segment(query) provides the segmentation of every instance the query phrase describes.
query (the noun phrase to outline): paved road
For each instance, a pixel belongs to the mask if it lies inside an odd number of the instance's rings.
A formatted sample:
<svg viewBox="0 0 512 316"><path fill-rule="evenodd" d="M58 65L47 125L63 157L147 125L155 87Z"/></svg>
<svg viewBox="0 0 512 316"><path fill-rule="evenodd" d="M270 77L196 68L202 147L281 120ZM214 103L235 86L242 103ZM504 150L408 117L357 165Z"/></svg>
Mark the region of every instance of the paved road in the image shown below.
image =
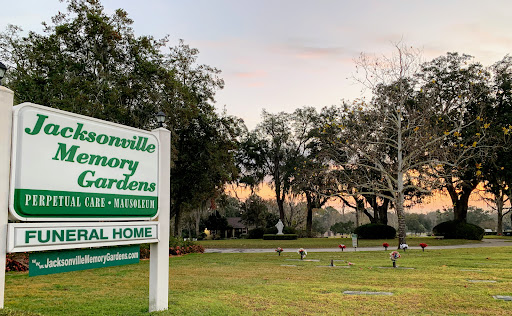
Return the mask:
<svg viewBox="0 0 512 316"><path fill-rule="evenodd" d="M442 246L428 246L428 249L447 249L470 248L491 247L495 247L512 246L512 241L503 240L497 239L487 239L479 243L458 245ZM245 249L223 248L210 248L205 250L205 253L272 253L276 251L273 248L265 249ZM340 252L340 249L336 248L310 248L306 249L308 253L315 252ZM383 247L362 247L357 249L357 251L383 251ZM294 252L298 250L295 248L284 248L284 252ZM349 248L348 245L344 252L351 252L355 251L354 248ZM418 246L416 247L409 247L409 249L422 249ZM388 250L392 250L391 246Z"/></svg>

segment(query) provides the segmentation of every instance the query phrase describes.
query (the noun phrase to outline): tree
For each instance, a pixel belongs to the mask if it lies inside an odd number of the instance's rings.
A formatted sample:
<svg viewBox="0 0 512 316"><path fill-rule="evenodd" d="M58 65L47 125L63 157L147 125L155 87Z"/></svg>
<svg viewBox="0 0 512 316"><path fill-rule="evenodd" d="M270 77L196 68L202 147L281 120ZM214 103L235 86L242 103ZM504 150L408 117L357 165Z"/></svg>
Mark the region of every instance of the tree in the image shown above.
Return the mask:
<svg viewBox="0 0 512 316"><path fill-rule="evenodd" d="M295 160L293 170L291 184L293 191L303 193L306 199L307 208L306 227L306 233L308 237L312 237L313 210L322 208L337 191L337 184L329 170L329 166L324 158L318 155L319 145L315 140L315 136L318 132L317 126L320 124L320 117L314 108L309 107L305 107L295 111L292 116L293 138L295 140L294 153Z"/></svg>
<svg viewBox="0 0 512 316"><path fill-rule="evenodd" d="M219 211L220 212L226 217L240 217L241 213L240 203L238 199L229 195L225 193L223 193L217 198L216 203L217 207Z"/></svg>
<svg viewBox="0 0 512 316"><path fill-rule="evenodd" d="M477 207L469 207L467 214L467 223L468 223L491 229L495 227L495 223L490 212ZM437 219L438 223L446 221L446 219L453 218L454 214L454 208L450 208L442 211L436 210L437 215Z"/></svg>
<svg viewBox="0 0 512 316"><path fill-rule="evenodd" d="M236 138L239 132L238 120L230 117L220 117L212 111L208 113L200 113L191 119L190 124L183 126L176 132L178 139L176 145L176 157L171 173L171 197L172 201L171 212L175 220L175 232L180 232L181 214L199 207L208 201L213 200L224 191L224 184L234 180L238 171L235 165L233 152L237 147Z"/></svg>
<svg viewBox="0 0 512 316"><path fill-rule="evenodd" d="M406 214L405 218L407 230L416 234L431 231L432 227L432 223L427 218L425 214Z"/></svg>
<svg viewBox="0 0 512 316"><path fill-rule="evenodd" d="M341 221L341 214L337 210L332 207L327 207L324 209L314 209L313 224L313 232L324 234L332 226L337 222Z"/></svg>
<svg viewBox="0 0 512 316"><path fill-rule="evenodd" d="M354 231L355 227L354 222L350 221L346 222L338 222L331 226L330 229L332 232L337 233L344 234L348 234Z"/></svg>
<svg viewBox="0 0 512 316"><path fill-rule="evenodd" d="M0 35L1 57L10 67L6 83L15 93L15 103L30 101L65 110L140 128L156 126L154 116L161 102L160 97L156 92L159 82L166 81L165 88L179 95L180 85L172 79L170 71L160 66L164 59L160 52L167 40L156 40L150 36L136 37L131 27L132 21L124 10L118 9L110 16L105 13L99 1L68 0L68 12L60 13L53 17L51 25L44 23L44 35L30 32L24 37L18 36L22 28L11 26Z"/></svg>
<svg viewBox="0 0 512 316"><path fill-rule="evenodd" d="M450 195L454 209L454 220L466 222L469 198L471 194L483 179L482 167L491 163L496 157L496 149L499 145L490 131L492 113L491 108L493 103L489 81L490 73L481 65L472 61L472 56L453 53L446 54L422 65L422 70L417 75L422 85L423 92L421 96L427 104L431 103L436 109L433 118L437 117L434 125L443 129L446 136L440 146L438 153L440 163L437 168L433 169L436 178L444 179L444 187Z"/></svg>
<svg viewBox="0 0 512 316"><path fill-rule="evenodd" d="M204 226L209 230L214 232L222 237L224 232L228 229L228 223L226 217L220 215L219 212L215 211L214 213L210 214L206 220L204 222Z"/></svg>
<svg viewBox="0 0 512 316"><path fill-rule="evenodd" d="M484 164L482 170L485 179L484 186L485 193L481 197L491 208L497 212L497 234L501 235L503 232L503 218L511 211L510 206L507 212L505 206L510 200L512 185L512 151L510 146L499 146L495 149L496 153L496 158L494 162ZM490 128L495 137L503 141L502 137L507 138L512 128L511 124L512 120L512 57L506 56L491 67L493 81L492 82L492 87L494 98L494 105L489 120L493 123ZM492 194L489 197L488 193Z"/></svg>
<svg viewBox="0 0 512 316"><path fill-rule="evenodd" d="M255 195L251 195L241 206L243 212L241 216L241 221L248 226L254 226L258 228L265 228L267 225L268 212L267 207L264 201L259 196Z"/></svg>
<svg viewBox="0 0 512 316"><path fill-rule="evenodd" d="M290 123L290 115L285 113L273 114L263 111L263 121L251 132L247 134L240 146L240 152L239 159L243 174L240 181L250 186L254 187L263 182L267 176L270 177L279 211L279 216L282 221L285 222L284 209L284 204L286 197L290 190L293 165L295 158L294 144L292 142L292 136Z"/></svg>
<svg viewBox="0 0 512 316"><path fill-rule="evenodd" d="M163 53L169 38L155 39L151 36L136 36L131 26L133 22L121 8L108 16L99 0L67 0L68 5L67 12L57 14L49 24L45 24L44 34L29 32L27 36L20 37L20 27L10 26L0 36L0 57L10 67L6 83L15 93L15 103L32 102L143 129L156 128L155 113L161 110L168 114L166 123L172 133L171 172L171 214L174 218L174 235L181 233L180 223L183 213L199 208L222 192L224 183L236 177L237 170L234 164L233 152L237 145L237 138L243 127L241 120L222 114L217 114L213 105L216 91L223 88L224 82L219 77L220 71L213 67L197 64L198 50L190 47L180 40L178 47L171 47L168 54Z"/></svg>
<svg viewBox="0 0 512 316"><path fill-rule="evenodd" d="M361 195L372 194L389 200L397 211L399 244L406 243L405 209L407 196L417 197L431 192L439 183L441 176L433 174L431 170L437 170L442 166L450 166L450 171L455 170L475 155L475 150L481 140L476 140L475 146L465 145L463 150L450 157L444 156L447 144L447 136L457 137L477 120L464 120L464 114L470 110L467 102L444 102L443 96L435 98L432 94L430 83L418 80L416 76L420 70L419 55L410 49L397 45L396 54L389 58L371 58L363 54L358 63L358 67L363 73L362 83L373 91L374 96L370 102L360 100L351 104L345 103L336 119L324 126L325 131L322 138L325 152L331 159L336 169L342 172L357 170L358 178L354 179L353 194ZM464 99L475 99L471 89L464 95ZM439 117L451 124L442 124L437 121Z"/></svg>

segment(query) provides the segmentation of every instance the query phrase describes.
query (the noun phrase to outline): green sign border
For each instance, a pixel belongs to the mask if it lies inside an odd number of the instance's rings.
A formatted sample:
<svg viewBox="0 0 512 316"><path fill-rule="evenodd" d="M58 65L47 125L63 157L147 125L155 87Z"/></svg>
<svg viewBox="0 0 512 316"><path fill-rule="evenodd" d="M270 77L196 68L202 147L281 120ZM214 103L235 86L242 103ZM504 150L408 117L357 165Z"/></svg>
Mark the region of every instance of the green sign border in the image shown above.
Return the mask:
<svg viewBox="0 0 512 316"><path fill-rule="evenodd" d="M111 247L105 248L80 249L46 252L37 252L29 254L29 277L67 272L107 267L139 263L140 253L140 245L130 245L128 246ZM129 257L136 253L136 258Z"/></svg>

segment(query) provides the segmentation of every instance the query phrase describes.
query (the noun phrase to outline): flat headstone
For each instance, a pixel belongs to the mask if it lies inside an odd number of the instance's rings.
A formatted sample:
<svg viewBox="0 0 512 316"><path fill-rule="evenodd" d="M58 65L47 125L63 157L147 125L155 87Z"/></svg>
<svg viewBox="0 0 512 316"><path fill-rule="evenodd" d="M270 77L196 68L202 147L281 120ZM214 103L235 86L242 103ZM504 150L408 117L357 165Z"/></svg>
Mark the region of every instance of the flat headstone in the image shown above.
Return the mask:
<svg viewBox="0 0 512 316"><path fill-rule="evenodd" d="M377 292L359 291L344 291L343 294L354 295L383 295L390 296L394 294L391 292Z"/></svg>
<svg viewBox="0 0 512 316"><path fill-rule="evenodd" d="M483 270L473 269L462 269L458 271L469 272L484 272Z"/></svg>
<svg viewBox="0 0 512 316"><path fill-rule="evenodd" d="M477 283L495 283L498 281L492 280L468 280L468 282Z"/></svg>
<svg viewBox="0 0 512 316"><path fill-rule="evenodd" d="M350 266L332 266L329 265L325 266L318 266L316 267L320 267L335 268L350 268Z"/></svg>
<svg viewBox="0 0 512 316"><path fill-rule="evenodd" d="M294 261L309 262L318 262L321 260L313 259L306 259L300 260L302 259L287 259L285 260Z"/></svg>
<svg viewBox="0 0 512 316"><path fill-rule="evenodd" d="M494 295L496 296L494 296L492 297L498 300L511 301L512 301L512 296Z"/></svg>
<svg viewBox="0 0 512 316"><path fill-rule="evenodd" d="M376 268L385 269L406 269L411 270L416 268L408 267L378 267Z"/></svg>
<svg viewBox="0 0 512 316"><path fill-rule="evenodd" d="M285 264L281 265L281 266L286 267L297 267L297 265L283 265Z"/></svg>

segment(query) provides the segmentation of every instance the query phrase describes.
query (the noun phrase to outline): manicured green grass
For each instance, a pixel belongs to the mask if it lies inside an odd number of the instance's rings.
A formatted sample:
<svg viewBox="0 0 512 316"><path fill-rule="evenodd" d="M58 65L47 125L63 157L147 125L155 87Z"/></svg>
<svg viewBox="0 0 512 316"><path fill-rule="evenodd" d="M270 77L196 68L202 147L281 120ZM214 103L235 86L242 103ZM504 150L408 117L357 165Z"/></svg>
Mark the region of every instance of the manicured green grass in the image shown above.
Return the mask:
<svg viewBox="0 0 512 316"><path fill-rule="evenodd" d="M348 247L352 247L352 240L349 238L302 238L295 240L272 240L250 239L237 239L215 240L206 240L196 242L206 248L239 248L243 249L254 248L274 248L278 247L287 248L337 248L339 244L344 244ZM408 237L406 241L409 246L419 246L420 243L425 243L430 246L439 246L454 245L474 243L480 243L480 241L461 240L451 239L436 239L433 237ZM390 245L390 249L398 247L398 239L382 240L367 240L361 239L357 242L359 247L381 247L385 241Z"/></svg>
<svg viewBox="0 0 512 316"><path fill-rule="evenodd" d="M483 237L486 239L503 239L508 241L512 241L512 236L503 236L491 235L487 235Z"/></svg>
<svg viewBox="0 0 512 316"><path fill-rule="evenodd" d="M415 269L379 268L392 266L389 257L390 251L364 252L309 253L306 259L316 259L320 262L300 261L296 252L253 254L196 254L170 258L170 285L169 310L157 315L509 315L512 308L512 302L495 300L492 295L512 295L512 248L507 247L445 250L407 250L398 261L399 267L411 267ZM8 273L6 283L6 306L11 311L23 311L48 315L142 315L148 312L148 262L143 260L140 264L28 278L27 273ZM346 295L344 291L379 291L392 292L393 296L357 295ZM336 266L348 266L348 261L355 264L349 268L327 268L332 258ZM497 283L472 283L467 280L491 280Z"/></svg>

